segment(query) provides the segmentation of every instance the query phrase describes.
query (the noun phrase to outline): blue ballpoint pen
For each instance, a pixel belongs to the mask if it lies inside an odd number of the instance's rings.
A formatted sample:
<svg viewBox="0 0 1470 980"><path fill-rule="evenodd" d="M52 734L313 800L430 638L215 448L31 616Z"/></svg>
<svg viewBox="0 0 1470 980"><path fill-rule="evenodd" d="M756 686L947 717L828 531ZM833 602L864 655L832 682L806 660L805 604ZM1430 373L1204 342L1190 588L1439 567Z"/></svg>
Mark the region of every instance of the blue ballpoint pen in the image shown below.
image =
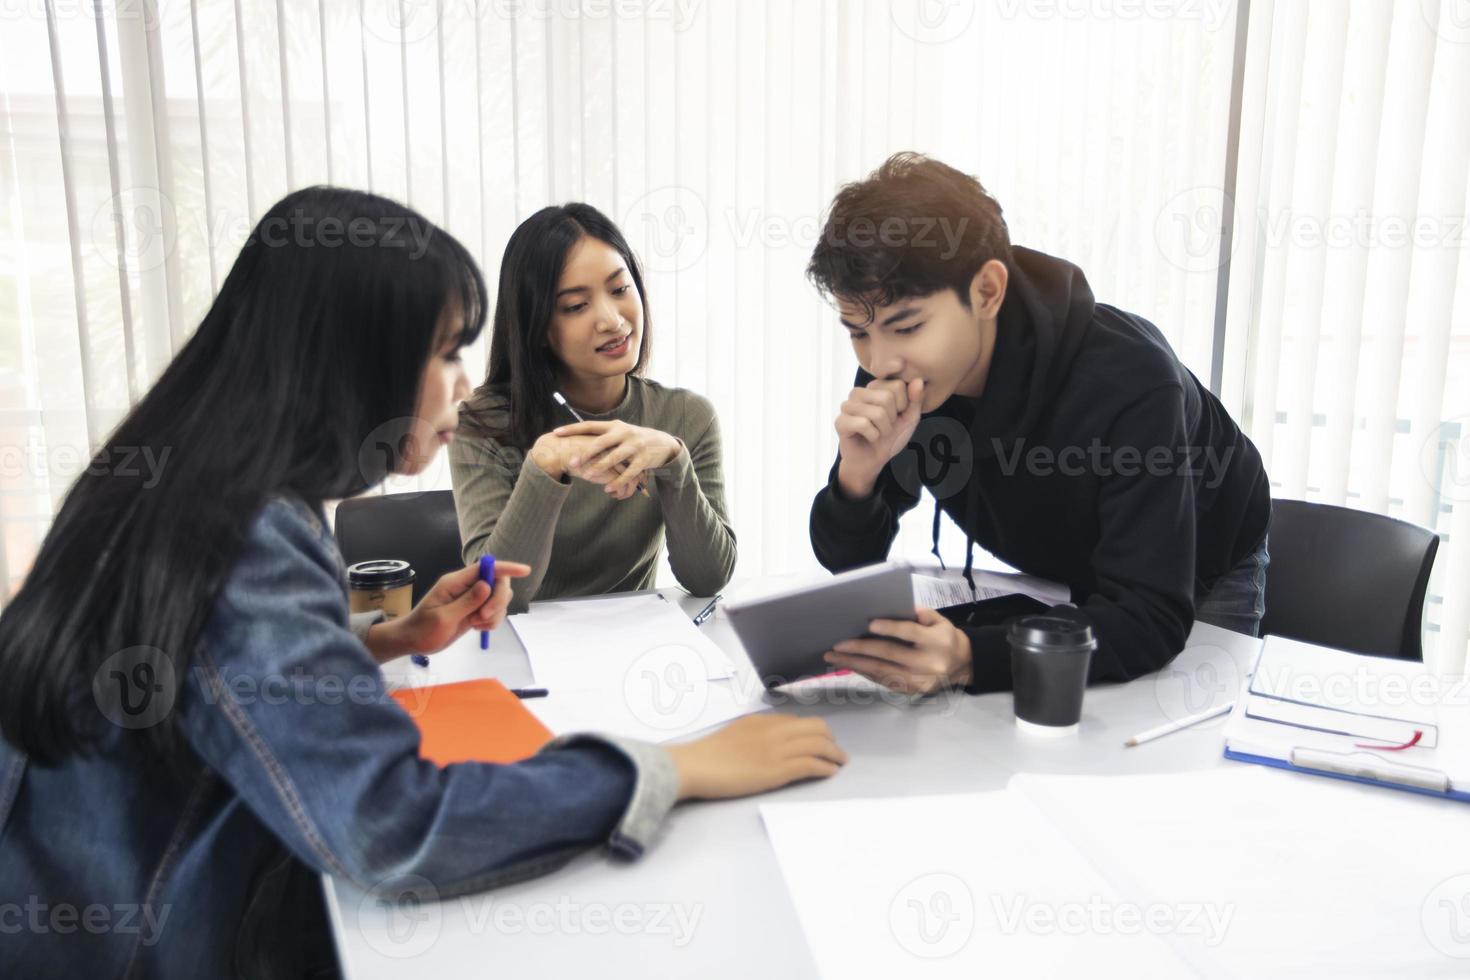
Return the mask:
<svg viewBox="0 0 1470 980"><path fill-rule="evenodd" d="M495 577L494 579L495 559L493 555L481 556L479 563L479 580L486 582L491 586L493 592ZM429 657L415 653L412 657L412 662L421 667L429 667ZM480 645L482 650L487 650L489 643L489 631L483 629L480 633Z"/></svg>
<svg viewBox="0 0 1470 980"><path fill-rule="evenodd" d="M492 554L480 557L479 564L479 579L489 584L493 592L495 581L495 558ZM489 630L482 630L480 634L480 645L482 650L487 650L489 643Z"/></svg>

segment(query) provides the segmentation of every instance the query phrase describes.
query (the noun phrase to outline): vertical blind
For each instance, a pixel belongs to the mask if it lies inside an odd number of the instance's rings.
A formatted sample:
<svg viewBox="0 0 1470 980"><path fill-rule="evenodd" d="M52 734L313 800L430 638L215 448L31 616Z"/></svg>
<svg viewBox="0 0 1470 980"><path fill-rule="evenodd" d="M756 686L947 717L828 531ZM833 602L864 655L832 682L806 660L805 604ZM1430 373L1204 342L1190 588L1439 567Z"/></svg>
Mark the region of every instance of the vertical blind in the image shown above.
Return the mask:
<svg viewBox="0 0 1470 980"><path fill-rule="evenodd" d="M1467 275L1464 244L1394 249L1374 241L1324 249L1272 231L1271 218L1324 220L1361 206L1371 215L1464 215L1466 47L1451 17L1436 25L1434 4L1261 2L1251 4L1237 181L1225 186L1237 5L1229 0L1147 3L889 0L106 0L37 3L7 10L0 32L0 452L0 582L17 586L68 484L197 323L255 218L289 189L327 181L402 198L463 240L491 276L515 223L546 203L585 199L617 220L646 265L656 379L708 394L721 413L730 504L745 578L811 568L806 511L836 452L832 421L856 368L845 334L802 276L831 194L900 149L925 151L979 177L1004 205L1013 240L1078 262L1101 300L1147 315L1200 377L1211 378L1220 258L1219 219L1228 196L1239 216L1229 270L1223 397L1267 454L1277 492L1402 514L1445 533L1431 618L1448 670L1464 663L1469 523L1470 470L1454 419L1464 414ZM917 556L929 551L928 507L904 520L898 549ZM383 489L449 486L444 460L428 473ZM964 537L946 523L940 552L960 562ZM1432 430L1443 443L1427 472L1418 451ZM484 373L484 340L466 355L474 381Z"/></svg>
<svg viewBox="0 0 1470 980"><path fill-rule="evenodd" d="M1470 27L1463 3L1367 1L1347 3L1256 0L1251 6L1251 62L1241 132L1241 177L1235 193L1237 234L1232 254L1225 396L1264 455L1276 495L1387 513L1439 531L1442 539L1426 607L1426 661L1449 673L1464 671L1470 614L1470 254L1465 207L1470 169Z"/></svg>

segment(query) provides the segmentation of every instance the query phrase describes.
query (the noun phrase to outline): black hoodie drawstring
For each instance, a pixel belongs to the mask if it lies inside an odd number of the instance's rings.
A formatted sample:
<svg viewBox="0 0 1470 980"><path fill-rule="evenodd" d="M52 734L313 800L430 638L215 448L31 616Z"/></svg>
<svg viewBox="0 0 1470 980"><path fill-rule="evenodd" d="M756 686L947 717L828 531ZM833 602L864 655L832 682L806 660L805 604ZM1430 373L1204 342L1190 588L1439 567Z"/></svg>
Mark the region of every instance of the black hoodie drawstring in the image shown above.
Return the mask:
<svg viewBox="0 0 1470 980"><path fill-rule="evenodd" d="M973 526L971 520L972 507L976 502L979 492L979 481L972 476L967 488L964 511L964 525L966 529L966 558L963 575L972 592L972 600L975 599L977 590L972 573L973 559L973 536L969 529Z"/></svg>
<svg viewBox="0 0 1470 980"><path fill-rule="evenodd" d="M932 545L931 552L938 560L942 570L947 570L939 548L940 527L942 508L936 497L932 530ZM970 588L973 597L977 591L972 571L973 565L973 537L967 530L966 535L966 556L963 573L965 579ZM964 525L969 526L969 519L970 500L967 494Z"/></svg>
<svg viewBox="0 0 1470 980"><path fill-rule="evenodd" d="M936 497L933 519L932 532L932 545L931 552L938 560L942 570L947 570L939 548L939 543L941 516L942 509L940 503Z"/></svg>

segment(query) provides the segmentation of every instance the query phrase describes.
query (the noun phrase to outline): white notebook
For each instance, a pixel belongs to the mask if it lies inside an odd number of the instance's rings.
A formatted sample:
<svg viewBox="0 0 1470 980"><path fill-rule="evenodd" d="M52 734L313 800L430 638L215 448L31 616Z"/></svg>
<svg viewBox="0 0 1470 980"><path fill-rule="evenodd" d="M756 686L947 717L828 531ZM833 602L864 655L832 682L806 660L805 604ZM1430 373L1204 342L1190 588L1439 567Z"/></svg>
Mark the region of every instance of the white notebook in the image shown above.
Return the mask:
<svg viewBox="0 0 1470 980"><path fill-rule="evenodd" d="M1225 730L1225 754L1229 758L1341 777L1470 801L1470 680L1435 676L1420 662L1355 654L1270 635L1265 639L1249 684L1237 702Z"/></svg>

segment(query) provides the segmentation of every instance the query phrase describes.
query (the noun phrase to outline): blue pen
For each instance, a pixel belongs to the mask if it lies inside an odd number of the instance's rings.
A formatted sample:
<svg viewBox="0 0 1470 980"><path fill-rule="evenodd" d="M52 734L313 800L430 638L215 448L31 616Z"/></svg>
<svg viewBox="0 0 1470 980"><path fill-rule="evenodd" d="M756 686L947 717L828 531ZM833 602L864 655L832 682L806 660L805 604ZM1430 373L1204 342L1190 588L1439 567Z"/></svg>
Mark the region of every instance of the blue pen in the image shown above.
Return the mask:
<svg viewBox="0 0 1470 980"><path fill-rule="evenodd" d="M429 659L426 655L418 654L413 654L411 657L411 662L415 665L421 668L429 668Z"/></svg>
<svg viewBox="0 0 1470 980"><path fill-rule="evenodd" d="M479 564L479 579L489 584L493 592L495 580L495 558L492 554L480 557ZM481 650L487 650L489 643L489 630L482 630L480 636Z"/></svg>

